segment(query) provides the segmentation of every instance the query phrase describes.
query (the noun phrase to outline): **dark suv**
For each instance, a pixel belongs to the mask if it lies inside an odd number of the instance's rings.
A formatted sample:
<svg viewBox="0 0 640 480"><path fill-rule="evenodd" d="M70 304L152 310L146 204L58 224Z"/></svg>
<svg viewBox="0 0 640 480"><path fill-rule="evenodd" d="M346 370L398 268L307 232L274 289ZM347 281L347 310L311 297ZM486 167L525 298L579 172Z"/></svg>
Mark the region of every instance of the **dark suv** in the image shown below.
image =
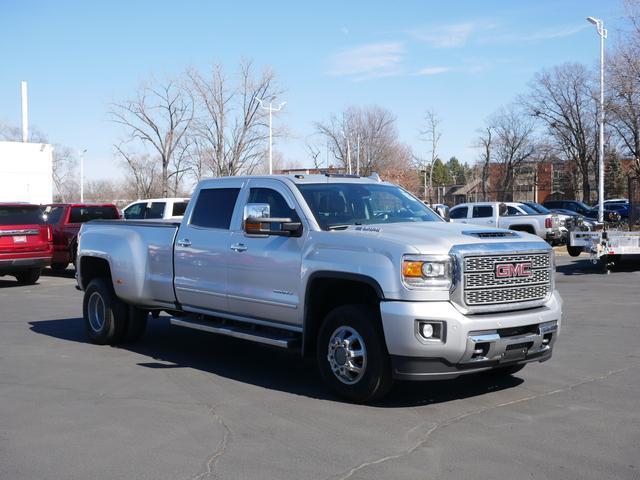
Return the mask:
<svg viewBox="0 0 640 480"><path fill-rule="evenodd" d="M543 203L544 206L549 209L561 209L573 211L588 218L597 220L598 216L598 208L592 208L583 202L575 200L548 200ZM604 209L604 220L610 222L619 220L620 216L615 210Z"/></svg>

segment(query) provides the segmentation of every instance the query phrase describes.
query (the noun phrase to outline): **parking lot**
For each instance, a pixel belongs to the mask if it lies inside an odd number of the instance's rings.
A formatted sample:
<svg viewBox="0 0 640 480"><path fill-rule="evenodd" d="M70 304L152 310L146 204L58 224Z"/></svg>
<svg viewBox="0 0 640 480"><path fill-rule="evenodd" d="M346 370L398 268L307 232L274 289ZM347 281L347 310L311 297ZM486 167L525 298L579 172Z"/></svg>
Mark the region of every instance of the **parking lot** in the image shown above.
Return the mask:
<svg viewBox="0 0 640 480"><path fill-rule="evenodd" d="M604 276L583 257L558 256L557 285L564 299L563 327L552 361L530 365L517 375L498 382L479 376L429 383L400 383L382 403L366 406L344 403L328 392L320 380L313 362L303 362L293 355L248 343L169 326L165 317L153 322L142 343L119 348L87 344L81 317L82 293L75 290L72 269L61 275L45 274L36 286L18 288L10 277L0 278L0 479L195 479L218 478L249 479L484 478L625 479L640 478L640 271L637 261Z"/></svg>

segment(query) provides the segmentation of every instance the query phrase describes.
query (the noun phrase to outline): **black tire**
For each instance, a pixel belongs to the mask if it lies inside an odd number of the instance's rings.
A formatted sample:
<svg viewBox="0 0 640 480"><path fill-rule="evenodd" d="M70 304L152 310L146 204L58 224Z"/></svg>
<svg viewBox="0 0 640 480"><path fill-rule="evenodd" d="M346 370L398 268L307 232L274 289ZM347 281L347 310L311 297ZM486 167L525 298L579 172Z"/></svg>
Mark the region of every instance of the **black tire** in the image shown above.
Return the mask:
<svg viewBox="0 0 640 480"><path fill-rule="evenodd" d="M132 343L138 341L144 334L146 329L148 316L148 311L140 309L131 305L128 308L127 328L124 334L124 341Z"/></svg>
<svg viewBox="0 0 640 480"><path fill-rule="evenodd" d="M582 247L572 246L568 244L567 245L567 250L568 254L572 257L577 257L582 253L583 249Z"/></svg>
<svg viewBox="0 0 640 480"><path fill-rule="evenodd" d="M366 305L346 305L334 309L325 318L320 329L317 341L317 361L321 376L328 386L339 395L351 401L359 403L369 402L375 399L380 398L389 392L393 384L391 365L380 323L379 314L373 307ZM333 370L329 358L329 344L334 334L340 329L356 332L364 344L360 346L364 351L363 363L358 364L363 368L361 373L350 379L354 383L347 383L339 379L337 375ZM339 358L336 352L334 358ZM357 339L355 345L361 340ZM359 361L354 358L353 362Z"/></svg>
<svg viewBox="0 0 640 480"><path fill-rule="evenodd" d="M37 283L41 274L41 269L37 268L16 272L15 277L17 281L20 285L32 285Z"/></svg>
<svg viewBox="0 0 640 480"><path fill-rule="evenodd" d="M498 377L509 376L515 374L523 369L527 364L519 364L515 365L495 368L485 372L492 376Z"/></svg>
<svg viewBox="0 0 640 480"><path fill-rule="evenodd" d="M121 341L126 331L128 312L127 306L116 296L112 286L107 280L100 278L91 281L84 294L83 305L83 315L87 334L91 342L102 345L108 344L115 345Z"/></svg>
<svg viewBox="0 0 640 480"><path fill-rule="evenodd" d="M52 271L59 273L65 271L68 265L68 263L52 263L51 268Z"/></svg>
<svg viewBox="0 0 640 480"><path fill-rule="evenodd" d="M77 247L78 249L77 239L72 241L69 247L70 257L71 262L73 266L75 270L77 268L76 264L77 260Z"/></svg>

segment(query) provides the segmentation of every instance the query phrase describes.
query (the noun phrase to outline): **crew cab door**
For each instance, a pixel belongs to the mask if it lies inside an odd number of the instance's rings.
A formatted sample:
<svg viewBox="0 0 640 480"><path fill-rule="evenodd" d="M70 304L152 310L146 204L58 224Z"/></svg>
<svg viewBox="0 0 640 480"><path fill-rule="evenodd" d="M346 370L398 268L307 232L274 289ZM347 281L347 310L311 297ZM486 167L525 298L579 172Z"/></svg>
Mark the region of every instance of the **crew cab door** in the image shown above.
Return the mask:
<svg viewBox="0 0 640 480"><path fill-rule="evenodd" d="M470 211L470 218L468 219L468 223L493 227L497 226L497 212L494 211L495 209L493 205L473 205Z"/></svg>
<svg viewBox="0 0 640 480"><path fill-rule="evenodd" d="M308 226L302 218L304 232L301 237L293 237L258 235L247 235L243 229L243 217L233 224L230 243L228 271L228 293L229 311L238 315L290 324L300 324L302 317L300 310L302 292L301 287L301 259ZM300 221L299 215L294 198L288 188L281 181L264 179L251 179L241 202L241 212L247 203L265 203L270 205L270 216L276 218L290 218L295 221Z"/></svg>
<svg viewBox="0 0 640 480"><path fill-rule="evenodd" d="M186 308L209 311L227 311L227 263L229 255L229 245L230 227L236 205L243 183L242 179L229 179L224 181L217 181L213 184L204 184L197 193L177 233L174 250L175 287L177 300Z"/></svg>

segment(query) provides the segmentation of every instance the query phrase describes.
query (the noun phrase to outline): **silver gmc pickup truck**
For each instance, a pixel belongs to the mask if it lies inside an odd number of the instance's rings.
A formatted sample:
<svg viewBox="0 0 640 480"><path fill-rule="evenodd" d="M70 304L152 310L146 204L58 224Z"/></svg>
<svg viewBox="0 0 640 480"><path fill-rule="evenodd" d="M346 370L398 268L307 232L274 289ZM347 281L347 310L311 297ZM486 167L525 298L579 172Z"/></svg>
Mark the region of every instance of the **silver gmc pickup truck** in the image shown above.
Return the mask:
<svg viewBox="0 0 640 480"><path fill-rule="evenodd" d="M515 373L529 362L549 360L560 329L562 301L554 286L554 253L546 242L531 234L479 226L448 223L401 187L372 178L330 175L238 176L201 181L198 185L181 223L154 221L95 221L83 225L80 234L77 281L84 293L83 314L90 340L101 345L135 341L144 333L149 313L167 312L173 325L240 338L315 356L323 379L339 394L355 402L368 402L389 392L394 379L411 380L445 379L483 371L504 375Z"/></svg>

